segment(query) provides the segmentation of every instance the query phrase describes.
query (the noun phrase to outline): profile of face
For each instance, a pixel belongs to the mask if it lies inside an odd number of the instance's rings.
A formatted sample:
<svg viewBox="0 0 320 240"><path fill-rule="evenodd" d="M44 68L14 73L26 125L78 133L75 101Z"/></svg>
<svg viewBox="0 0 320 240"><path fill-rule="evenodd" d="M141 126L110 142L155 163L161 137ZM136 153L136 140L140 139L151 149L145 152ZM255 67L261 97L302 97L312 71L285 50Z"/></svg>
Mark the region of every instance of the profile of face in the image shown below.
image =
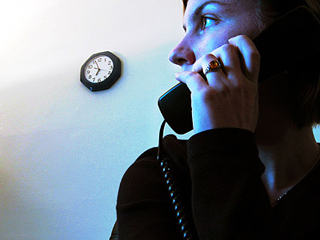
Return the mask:
<svg viewBox="0 0 320 240"><path fill-rule="evenodd" d="M254 38L261 30L262 23L258 16L258 7L257 0L189 0L183 19L183 27L185 31L185 35L178 45L171 51L169 58L171 62L181 66L182 71L191 71L194 63L204 55L210 53L215 49L227 43L230 38L241 34Z"/></svg>

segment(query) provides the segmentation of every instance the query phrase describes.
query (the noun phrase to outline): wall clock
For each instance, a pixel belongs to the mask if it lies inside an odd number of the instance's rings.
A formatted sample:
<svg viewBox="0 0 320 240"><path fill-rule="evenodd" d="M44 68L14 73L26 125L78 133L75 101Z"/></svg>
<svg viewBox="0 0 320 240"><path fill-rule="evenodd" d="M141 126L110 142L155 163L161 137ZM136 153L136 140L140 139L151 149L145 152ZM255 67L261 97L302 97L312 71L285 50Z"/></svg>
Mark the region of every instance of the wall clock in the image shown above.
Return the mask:
<svg viewBox="0 0 320 240"><path fill-rule="evenodd" d="M94 54L86 60L86 62L81 66L80 80L84 85L92 91L104 90L109 88L118 80L121 75L121 61L117 56L107 50L106 52L102 52Z"/></svg>

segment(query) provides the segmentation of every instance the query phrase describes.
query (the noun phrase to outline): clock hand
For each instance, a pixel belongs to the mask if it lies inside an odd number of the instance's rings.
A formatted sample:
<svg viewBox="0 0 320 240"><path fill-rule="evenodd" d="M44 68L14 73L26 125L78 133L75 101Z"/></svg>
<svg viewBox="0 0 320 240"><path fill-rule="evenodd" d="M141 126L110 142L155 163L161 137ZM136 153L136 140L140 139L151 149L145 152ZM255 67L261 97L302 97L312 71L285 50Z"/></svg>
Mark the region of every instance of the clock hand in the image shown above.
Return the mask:
<svg viewBox="0 0 320 240"><path fill-rule="evenodd" d="M100 69L100 70L105 71L112 71L114 69L102 69L104 68Z"/></svg>
<svg viewBox="0 0 320 240"><path fill-rule="evenodd" d="M97 74L96 72L96 77L101 70L97 62L98 61L93 61L96 63L97 67L97 68L94 69L98 69Z"/></svg>
<svg viewBox="0 0 320 240"><path fill-rule="evenodd" d="M96 64L99 70L100 70L100 68L97 62L95 61L94 61Z"/></svg>

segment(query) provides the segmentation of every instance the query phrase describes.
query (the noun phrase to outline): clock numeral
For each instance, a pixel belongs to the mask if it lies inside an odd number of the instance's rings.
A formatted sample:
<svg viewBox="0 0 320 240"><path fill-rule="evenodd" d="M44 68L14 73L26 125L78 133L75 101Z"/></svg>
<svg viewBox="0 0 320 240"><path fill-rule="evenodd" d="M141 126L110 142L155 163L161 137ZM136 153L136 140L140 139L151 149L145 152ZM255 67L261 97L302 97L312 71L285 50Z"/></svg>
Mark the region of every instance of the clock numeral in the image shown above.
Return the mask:
<svg viewBox="0 0 320 240"><path fill-rule="evenodd" d="M93 82L95 82L96 78L92 78Z"/></svg>
<svg viewBox="0 0 320 240"><path fill-rule="evenodd" d="M92 75L89 75L88 78L91 79L92 77Z"/></svg>
<svg viewBox="0 0 320 240"><path fill-rule="evenodd" d="M105 79L107 79L109 77L105 75L104 78Z"/></svg>
<svg viewBox="0 0 320 240"><path fill-rule="evenodd" d="M90 70L89 71L88 69L87 74L90 74Z"/></svg>
<svg viewBox="0 0 320 240"><path fill-rule="evenodd" d="M108 61L108 65L111 65L111 61Z"/></svg>
<svg viewBox="0 0 320 240"><path fill-rule="evenodd" d="M93 67L93 65L89 65L89 69L92 69Z"/></svg>
<svg viewBox="0 0 320 240"><path fill-rule="evenodd" d="M99 57L98 62L102 62L102 58L100 58Z"/></svg>

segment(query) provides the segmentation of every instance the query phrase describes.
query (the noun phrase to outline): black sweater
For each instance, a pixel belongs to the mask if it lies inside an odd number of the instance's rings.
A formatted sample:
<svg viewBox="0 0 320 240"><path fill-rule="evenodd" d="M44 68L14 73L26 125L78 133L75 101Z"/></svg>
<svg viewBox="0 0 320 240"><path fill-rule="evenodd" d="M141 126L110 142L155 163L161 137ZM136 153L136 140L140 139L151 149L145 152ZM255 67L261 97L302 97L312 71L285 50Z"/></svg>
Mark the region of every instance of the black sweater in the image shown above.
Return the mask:
<svg viewBox="0 0 320 240"><path fill-rule="evenodd" d="M264 167L259 158L257 147L252 133L244 130L236 129L218 129L208 131L195 135L188 141L177 140L174 136L165 136L164 143L165 153L172 161L172 167L186 206L189 206L196 230L195 239L216 240L250 239L265 240L278 239L285 240L320 239L320 168L318 167L293 188L278 203L275 207L271 208L269 199L261 179ZM117 214L120 240L177 240L182 239L169 197L161 169L156 158L157 149L153 148L142 154L126 172L122 180L119 191L117 205Z"/></svg>

